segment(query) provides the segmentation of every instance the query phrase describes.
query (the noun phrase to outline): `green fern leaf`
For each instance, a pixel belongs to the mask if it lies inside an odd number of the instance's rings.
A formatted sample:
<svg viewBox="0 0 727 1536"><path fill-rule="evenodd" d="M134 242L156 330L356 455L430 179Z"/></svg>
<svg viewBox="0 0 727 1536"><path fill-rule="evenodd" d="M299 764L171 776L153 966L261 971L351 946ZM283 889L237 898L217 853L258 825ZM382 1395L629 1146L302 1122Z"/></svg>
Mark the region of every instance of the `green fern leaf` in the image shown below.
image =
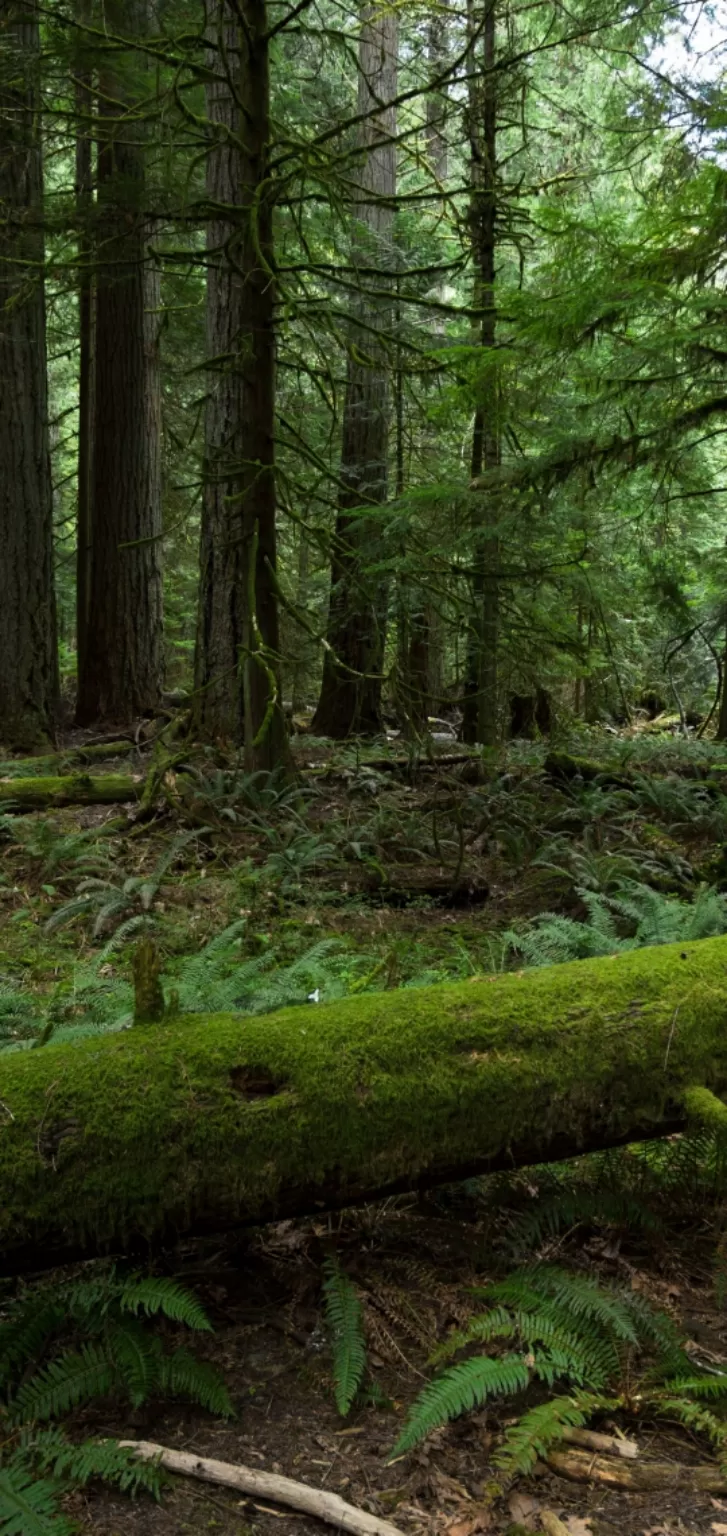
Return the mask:
<svg viewBox="0 0 727 1536"><path fill-rule="evenodd" d="M200 1302L188 1291L172 1279L154 1276L146 1277L136 1275L126 1280L117 1294L121 1311L137 1314L142 1311L148 1316L160 1314L195 1331L212 1331L212 1326Z"/></svg>
<svg viewBox="0 0 727 1536"><path fill-rule="evenodd" d="M10 1410L12 1421L28 1422L60 1417L83 1402L108 1395L118 1383L117 1369L107 1349L102 1346L85 1344L79 1353L65 1353L45 1366L20 1387Z"/></svg>
<svg viewBox="0 0 727 1536"><path fill-rule="evenodd" d="M218 1416L227 1418L234 1417L235 1409L226 1386L216 1369L210 1363L200 1361L184 1348L180 1348L170 1355L162 1355L159 1362L159 1388L161 1392L186 1398Z"/></svg>
<svg viewBox="0 0 727 1536"><path fill-rule="evenodd" d="M566 1428L584 1426L596 1409L602 1407L603 1400L594 1395L584 1394L559 1397L535 1407L524 1414L516 1424L509 1427L494 1461L509 1477L530 1472L540 1458L545 1457L549 1448L562 1437Z"/></svg>
<svg viewBox="0 0 727 1536"><path fill-rule="evenodd" d="M9 1465L0 1470L0 1529L4 1536L72 1536L75 1526L58 1508L59 1488L50 1481L38 1479L31 1473Z"/></svg>
<svg viewBox="0 0 727 1536"><path fill-rule="evenodd" d="M476 1357L452 1366L424 1388L414 1405L402 1432L391 1454L392 1459L410 1450L435 1428L496 1396L509 1396L525 1389L530 1381L530 1372L523 1356L512 1353L500 1358Z"/></svg>
<svg viewBox="0 0 727 1536"><path fill-rule="evenodd" d="M326 1278L324 1284L325 1313L331 1337L333 1356L335 1401L339 1412L344 1418L350 1410L363 1380L366 1364L366 1349L361 1305L354 1285L342 1271L335 1260L328 1260L325 1265Z"/></svg>

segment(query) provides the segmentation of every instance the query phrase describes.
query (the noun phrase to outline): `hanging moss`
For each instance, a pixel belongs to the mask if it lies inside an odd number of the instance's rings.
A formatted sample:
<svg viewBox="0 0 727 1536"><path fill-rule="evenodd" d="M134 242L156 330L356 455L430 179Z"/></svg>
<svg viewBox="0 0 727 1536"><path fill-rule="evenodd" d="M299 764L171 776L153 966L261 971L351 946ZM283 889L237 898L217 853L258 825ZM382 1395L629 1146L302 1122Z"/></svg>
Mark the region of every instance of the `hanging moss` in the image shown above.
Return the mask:
<svg viewBox="0 0 727 1536"><path fill-rule="evenodd" d="M695 1084L727 1091L727 938L643 950L448 986L372 994L325 1006L288 1009L261 1018L193 1017L100 1038L6 1055L0 1062L0 1245L7 1255L26 1246L96 1248L196 1225L260 1219L499 1167L554 1159L585 1149L670 1132L685 1124L684 1091Z"/></svg>

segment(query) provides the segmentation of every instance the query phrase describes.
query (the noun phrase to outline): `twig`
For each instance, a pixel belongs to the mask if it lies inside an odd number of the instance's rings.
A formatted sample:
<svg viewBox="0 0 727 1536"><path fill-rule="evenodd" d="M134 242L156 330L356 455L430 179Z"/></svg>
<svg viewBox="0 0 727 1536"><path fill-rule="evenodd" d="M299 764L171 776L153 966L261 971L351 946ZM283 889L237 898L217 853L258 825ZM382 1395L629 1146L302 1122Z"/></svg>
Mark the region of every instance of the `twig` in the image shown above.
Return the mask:
<svg viewBox="0 0 727 1536"><path fill-rule="evenodd" d="M620 1435L609 1435L586 1429L574 1427L566 1427L561 1434L561 1439L589 1450L612 1455L626 1459L635 1459L639 1453L639 1448L635 1441Z"/></svg>
<svg viewBox="0 0 727 1536"><path fill-rule="evenodd" d="M295 1508L357 1536L401 1536L399 1528L346 1502L336 1494L313 1488L283 1476L171 1449L148 1441L121 1441L121 1446L134 1450L141 1459L156 1462L167 1471L232 1488L246 1494L269 1499Z"/></svg>

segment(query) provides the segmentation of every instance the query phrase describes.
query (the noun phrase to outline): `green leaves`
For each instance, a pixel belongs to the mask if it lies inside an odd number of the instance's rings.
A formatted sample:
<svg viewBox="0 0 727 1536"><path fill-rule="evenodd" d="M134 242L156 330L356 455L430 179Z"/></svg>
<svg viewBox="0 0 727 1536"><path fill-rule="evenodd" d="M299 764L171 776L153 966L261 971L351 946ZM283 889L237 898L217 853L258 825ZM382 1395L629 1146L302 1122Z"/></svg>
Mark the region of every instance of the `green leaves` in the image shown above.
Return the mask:
<svg viewBox="0 0 727 1536"><path fill-rule="evenodd" d="M354 1285L341 1269L336 1260L331 1259L326 1262L324 1287L325 1313L332 1341L335 1398L339 1413L344 1417L349 1413L362 1382L366 1364L366 1348L361 1305Z"/></svg>
<svg viewBox="0 0 727 1536"><path fill-rule="evenodd" d="M528 1471L568 1426L583 1425L594 1412L618 1406L618 1390L628 1364L649 1352L656 1379L666 1379L666 1389L679 1391L679 1383L671 1379L678 1370L684 1377L686 1358L671 1320L652 1309L632 1292L603 1286L587 1276L548 1266L522 1270L476 1293L488 1304L487 1310L473 1317L466 1327L453 1333L434 1358L438 1360L474 1345L493 1344L502 1339L514 1340L520 1347L504 1355L479 1353L448 1367L424 1388L413 1406L392 1455L403 1455L434 1429L494 1397L510 1396L525 1389L533 1377L552 1387L559 1381L568 1382L574 1390L535 1407L507 1431L497 1462L509 1475ZM718 1392L705 1382L703 1393L697 1388L694 1395L717 1396ZM707 1430L713 1419L704 1409ZM686 1395L691 1392L691 1381L685 1381Z"/></svg>

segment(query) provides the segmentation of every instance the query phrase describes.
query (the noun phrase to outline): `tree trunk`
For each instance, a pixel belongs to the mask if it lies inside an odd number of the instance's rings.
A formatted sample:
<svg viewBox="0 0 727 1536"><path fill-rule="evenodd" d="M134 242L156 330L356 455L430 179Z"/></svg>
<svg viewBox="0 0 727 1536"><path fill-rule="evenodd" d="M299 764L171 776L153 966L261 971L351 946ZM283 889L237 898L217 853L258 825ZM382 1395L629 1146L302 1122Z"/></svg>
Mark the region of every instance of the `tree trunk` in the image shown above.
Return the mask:
<svg viewBox="0 0 727 1536"><path fill-rule="evenodd" d="M96 342L93 439L93 515L89 621L90 642L79 679L78 718L83 723L99 719L123 723L159 710L163 682L161 460L161 404L159 382L159 279L147 246L152 232L145 207L144 86L144 59L133 44L147 33L147 0L107 0L105 19L110 33L130 43L121 53L115 47L102 60L99 70L98 212L96 278Z"/></svg>
<svg viewBox="0 0 727 1536"><path fill-rule="evenodd" d="M497 174L496 29L495 0L485 0L481 77L472 76L469 99L472 192L470 212L475 276L474 306L481 313L480 341L483 352L483 366L473 432L471 474L473 479L500 462L499 402L495 358L496 329L495 282ZM464 741L492 745L498 740L498 669L499 591L497 569L499 562L499 542L484 495L474 499L473 556L473 587L474 609L469 643L462 732Z"/></svg>
<svg viewBox="0 0 727 1536"><path fill-rule="evenodd" d="M10 0L4 9L3 46L0 61L0 737L9 748L28 749L52 737L58 701L58 685L53 567L53 508L48 425L44 280L43 193L40 108L40 38L37 12L22 0Z"/></svg>
<svg viewBox="0 0 727 1536"><path fill-rule="evenodd" d="M396 112L398 31L396 11L365 2L359 45L358 114L367 114L358 127L358 197L354 211L353 262L359 269L359 296L351 327L343 419L339 502L331 564L331 593L321 695L312 725L314 733L340 739L352 734L375 734L382 728L381 697L388 605L388 582L375 567L383 552L384 540L380 509L387 501L390 402L387 336L391 322L391 306L370 291L384 289L395 267L392 245L393 204L396 188ZM377 509L374 516L366 517L366 508Z"/></svg>
<svg viewBox="0 0 727 1536"><path fill-rule="evenodd" d="M442 634L438 614L424 583L403 574L400 578L400 626L402 631L399 664L399 683L406 719L418 735L427 732L429 716L439 712L441 689ZM435 83L427 95L425 133L427 157L434 182L444 193L448 172L448 150L446 127L449 102L446 90ZM437 5L430 16L427 32L428 67L431 80L437 82L445 66L448 50L448 21L446 0L443 5ZM442 315L435 311L431 324L433 340L440 345L445 340ZM434 439L427 447L432 453L432 476L436 480L438 447ZM424 540L436 543L436 529L433 525L423 530Z"/></svg>
<svg viewBox="0 0 727 1536"><path fill-rule="evenodd" d="M208 37L215 75L208 89L207 115L217 131L207 166L207 194L212 216L208 229L207 343L213 380L206 415L206 479L201 538L201 586L196 667L196 718L200 735L243 741L248 769L271 769L288 760L288 749L279 678L279 631L276 575L275 402L275 312L273 198L269 173L270 117L269 49L265 0L245 0L241 12L221 0L208 15Z"/></svg>
<svg viewBox="0 0 727 1536"><path fill-rule="evenodd" d="M719 937L443 986L365 995L325 1006L288 1009L267 1017L190 1017L68 1044L0 1056L0 1244L8 1268L25 1254L48 1263L65 1253L98 1251L171 1235L340 1206L479 1173L532 1164L681 1130L689 1115L706 1124L705 1100L719 1120L727 1111L697 1084L727 1093L727 940Z"/></svg>
<svg viewBox="0 0 727 1536"><path fill-rule="evenodd" d="M85 677L88 665L88 643L91 585L93 397L95 312L94 303L92 228L93 194L92 114L93 110L92 73L88 57L88 42L86 34L80 30L75 80L76 130L76 180L75 191L78 232L79 388L78 411L76 586L76 644L78 677ZM90 18L89 0L79 0L78 20L81 30L89 25Z"/></svg>
<svg viewBox="0 0 727 1536"><path fill-rule="evenodd" d="M718 741L727 741L727 634L725 640L725 646L722 663L722 683L719 703L718 720L715 736Z"/></svg>

